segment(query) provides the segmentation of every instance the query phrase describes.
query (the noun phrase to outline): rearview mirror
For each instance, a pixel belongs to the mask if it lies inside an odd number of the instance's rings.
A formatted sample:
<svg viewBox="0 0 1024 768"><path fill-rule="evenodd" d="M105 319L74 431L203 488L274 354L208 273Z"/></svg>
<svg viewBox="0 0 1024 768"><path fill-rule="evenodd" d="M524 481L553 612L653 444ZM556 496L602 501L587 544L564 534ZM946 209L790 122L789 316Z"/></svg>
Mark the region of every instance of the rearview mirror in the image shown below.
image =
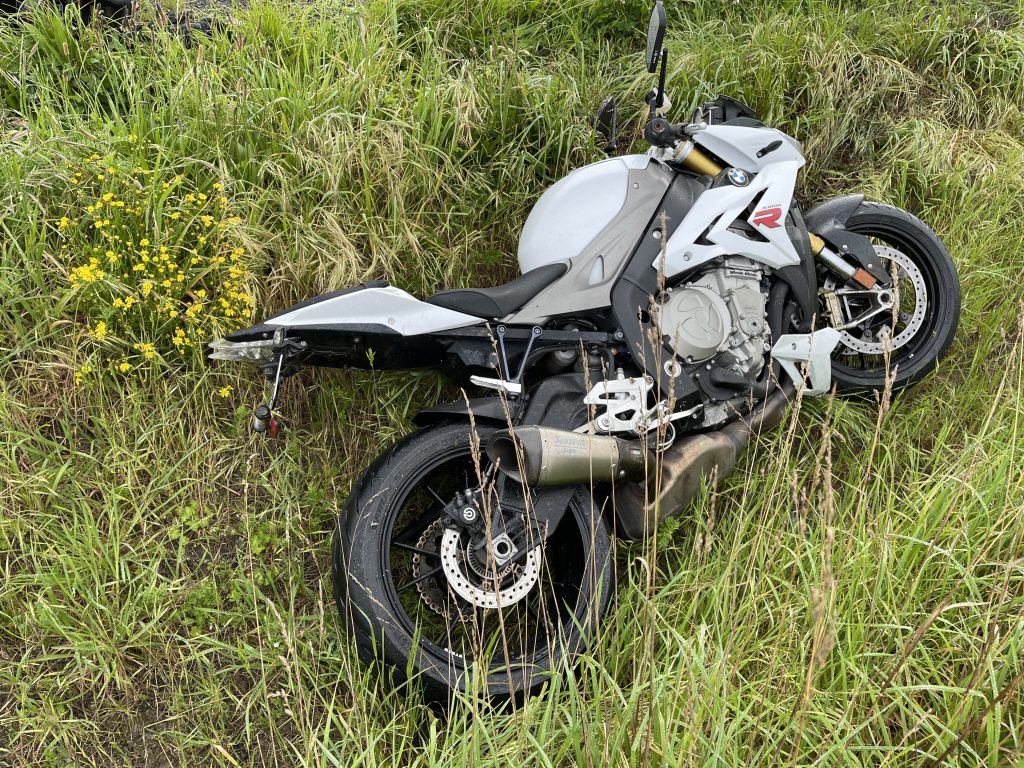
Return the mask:
<svg viewBox="0 0 1024 768"><path fill-rule="evenodd" d="M658 0L652 8L649 19L647 39L646 58L648 73L654 73L657 68L661 54L663 42L667 24L664 6L662 2Z"/></svg>

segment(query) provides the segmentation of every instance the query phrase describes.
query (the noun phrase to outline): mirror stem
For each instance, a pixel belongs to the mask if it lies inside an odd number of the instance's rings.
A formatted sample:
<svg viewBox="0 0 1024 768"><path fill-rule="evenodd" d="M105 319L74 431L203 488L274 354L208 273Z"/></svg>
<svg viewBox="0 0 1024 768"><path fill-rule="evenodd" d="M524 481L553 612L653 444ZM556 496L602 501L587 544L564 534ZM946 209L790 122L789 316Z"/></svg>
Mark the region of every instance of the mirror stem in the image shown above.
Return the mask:
<svg viewBox="0 0 1024 768"><path fill-rule="evenodd" d="M663 49L661 53L661 67L659 77L658 91L654 106L655 112L663 106L664 100L666 81L667 59L667 50Z"/></svg>

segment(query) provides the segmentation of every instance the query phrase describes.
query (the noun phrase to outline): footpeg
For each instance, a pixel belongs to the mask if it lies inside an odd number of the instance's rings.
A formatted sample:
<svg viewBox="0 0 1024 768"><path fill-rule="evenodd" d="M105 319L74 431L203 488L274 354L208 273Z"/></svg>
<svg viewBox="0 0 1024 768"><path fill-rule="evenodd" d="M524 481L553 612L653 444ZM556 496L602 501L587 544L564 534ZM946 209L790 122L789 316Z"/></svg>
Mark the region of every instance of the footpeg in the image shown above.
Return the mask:
<svg viewBox="0 0 1024 768"><path fill-rule="evenodd" d="M507 381L502 379L485 377L471 374L470 379L471 383L484 388L502 391L511 396L518 396L522 394L522 384L518 382Z"/></svg>

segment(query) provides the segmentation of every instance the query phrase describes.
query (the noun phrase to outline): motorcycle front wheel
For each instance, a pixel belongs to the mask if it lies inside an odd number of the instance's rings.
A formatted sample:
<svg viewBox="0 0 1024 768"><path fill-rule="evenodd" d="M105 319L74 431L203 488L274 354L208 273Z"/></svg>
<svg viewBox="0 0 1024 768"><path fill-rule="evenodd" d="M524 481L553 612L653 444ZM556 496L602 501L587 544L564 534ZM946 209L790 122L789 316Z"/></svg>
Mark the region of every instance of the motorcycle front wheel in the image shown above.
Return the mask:
<svg viewBox="0 0 1024 768"><path fill-rule="evenodd" d="M860 394L883 390L888 385L897 390L915 383L933 370L952 344L959 322L961 298L959 279L951 255L933 230L912 214L889 205L864 202L846 222L846 229L870 238L882 266L894 279L891 285L867 291L851 285L841 286L834 276L828 275L823 282L822 316L830 318L833 308L823 298L832 292L849 327L842 328L840 341L832 356L832 377L839 393ZM876 310L879 296L885 296L893 306L882 311ZM863 322L852 322L863 316Z"/></svg>
<svg viewBox="0 0 1024 768"><path fill-rule="evenodd" d="M448 701L454 691L472 688L493 699L517 697L540 689L551 673L584 649L609 602L613 587L609 528L584 487L576 489L557 528L531 552L501 569L475 561L466 534L460 534L441 509L457 492L480 485L472 445L485 444L494 428L477 426L475 442L469 424L445 424L417 431L383 454L363 473L350 494L336 529L333 550L333 581L337 606L364 663L380 662L400 681L410 680L420 686L427 701ZM498 594L498 608L486 606L488 596Z"/></svg>

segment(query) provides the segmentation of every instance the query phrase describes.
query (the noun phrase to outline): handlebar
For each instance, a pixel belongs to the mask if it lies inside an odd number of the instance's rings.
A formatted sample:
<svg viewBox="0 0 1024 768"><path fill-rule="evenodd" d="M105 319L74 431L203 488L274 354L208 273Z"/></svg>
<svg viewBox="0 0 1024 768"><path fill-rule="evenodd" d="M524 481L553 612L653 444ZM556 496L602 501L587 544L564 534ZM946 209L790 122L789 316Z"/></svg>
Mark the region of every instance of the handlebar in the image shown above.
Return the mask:
<svg viewBox="0 0 1024 768"><path fill-rule="evenodd" d="M682 123L676 124L671 123L663 117L658 116L649 120L644 129L644 139L653 146L663 148L673 148L681 141L687 138L686 125Z"/></svg>
<svg viewBox="0 0 1024 768"><path fill-rule="evenodd" d="M663 117L657 116L649 120L644 129L644 139L654 147L671 150L670 157L662 158L698 174L714 177L723 172L723 166L707 155L692 142L690 133L691 125L684 123L672 124Z"/></svg>

